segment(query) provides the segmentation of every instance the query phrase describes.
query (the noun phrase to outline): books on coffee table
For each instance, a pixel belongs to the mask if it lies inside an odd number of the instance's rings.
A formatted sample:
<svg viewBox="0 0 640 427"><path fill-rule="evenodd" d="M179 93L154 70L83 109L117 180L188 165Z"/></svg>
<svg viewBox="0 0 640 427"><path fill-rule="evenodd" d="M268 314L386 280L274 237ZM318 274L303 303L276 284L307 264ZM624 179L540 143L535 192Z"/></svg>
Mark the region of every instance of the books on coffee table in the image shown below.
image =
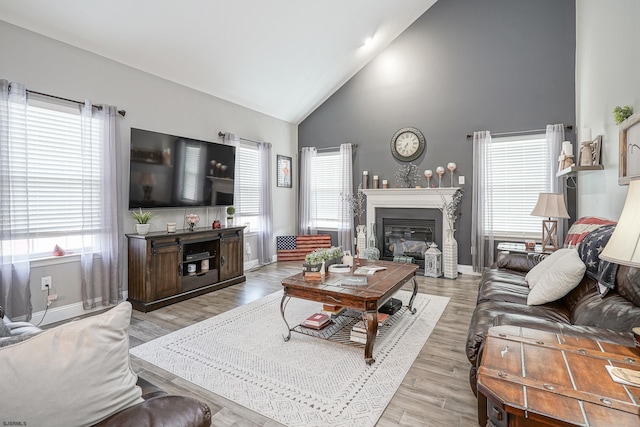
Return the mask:
<svg viewBox="0 0 640 427"><path fill-rule="evenodd" d="M360 320L352 327L350 334L350 341L366 344L367 334L367 330L364 321ZM375 335L379 335L379 329Z"/></svg>
<svg viewBox="0 0 640 427"><path fill-rule="evenodd" d="M310 316L304 321L302 325L308 328L315 329L321 329L331 323L331 315L324 313L315 313Z"/></svg>
<svg viewBox="0 0 640 427"><path fill-rule="evenodd" d="M368 265L366 266L362 266L355 269L353 274L356 275L373 275L375 272L385 270L387 269L387 267L375 265Z"/></svg>
<svg viewBox="0 0 640 427"><path fill-rule="evenodd" d="M338 305L332 304L323 304L322 313L328 314L329 315L333 318L337 317L338 316L343 313L346 309L346 307Z"/></svg>

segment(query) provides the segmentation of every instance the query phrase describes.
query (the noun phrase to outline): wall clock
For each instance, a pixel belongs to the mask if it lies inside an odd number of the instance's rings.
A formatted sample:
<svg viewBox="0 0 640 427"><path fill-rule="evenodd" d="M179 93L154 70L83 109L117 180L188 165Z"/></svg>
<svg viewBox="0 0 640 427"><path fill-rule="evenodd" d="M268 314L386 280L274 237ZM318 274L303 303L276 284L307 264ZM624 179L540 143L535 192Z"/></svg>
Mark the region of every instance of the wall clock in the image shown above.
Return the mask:
<svg viewBox="0 0 640 427"><path fill-rule="evenodd" d="M426 147L425 138L421 131L416 128L410 127L399 129L394 135L391 140L391 153L398 160L406 162L412 161L418 158L424 151Z"/></svg>

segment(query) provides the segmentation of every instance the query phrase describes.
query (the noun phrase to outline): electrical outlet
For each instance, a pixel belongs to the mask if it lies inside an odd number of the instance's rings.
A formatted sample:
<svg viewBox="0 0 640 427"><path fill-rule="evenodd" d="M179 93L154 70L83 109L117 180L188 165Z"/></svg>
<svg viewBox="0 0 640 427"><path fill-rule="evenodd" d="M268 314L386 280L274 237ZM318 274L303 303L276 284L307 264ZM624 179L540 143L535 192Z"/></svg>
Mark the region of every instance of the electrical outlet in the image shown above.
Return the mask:
<svg viewBox="0 0 640 427"><path fill-rule="evenodd" d="M459 185L464 185L465 183L465 177L463 176L459 176Z"/></svg>
<svg viewBox="0 0 640 427"><path fill-rule="evenodd" d="M51 276L41 277L41 289L44 291L51 288L52 286L52 278Z"/></svg>

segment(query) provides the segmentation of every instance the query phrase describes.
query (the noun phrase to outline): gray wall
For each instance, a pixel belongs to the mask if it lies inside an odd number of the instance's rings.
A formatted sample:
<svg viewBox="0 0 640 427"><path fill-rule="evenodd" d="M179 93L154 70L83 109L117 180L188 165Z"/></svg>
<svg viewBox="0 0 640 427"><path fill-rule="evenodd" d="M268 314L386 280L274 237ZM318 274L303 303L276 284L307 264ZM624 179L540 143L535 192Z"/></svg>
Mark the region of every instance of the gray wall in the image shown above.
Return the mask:
<svg viewBox="0 0 640 427"><path fill-rule="evenodd" d="M417 126L425 135L428 144L425 154L414 162L421 171L456 162L458 166L457 175L465 175L464 195L456 236L459 246L459 264L471 264L470 244L472 177L472 143L466 136L476 130L489 130L493 133L545 128L550 123L575 124L575 4L574 0L440 0L373 60L300 124L298 132L299 146L331 147L344 142L357 143L353 182L360 182L361 170L368 170L393 184L394 174L403 164L390 155L390 138L400 127ZM449 185L448 177L442 181Z"/></svg>

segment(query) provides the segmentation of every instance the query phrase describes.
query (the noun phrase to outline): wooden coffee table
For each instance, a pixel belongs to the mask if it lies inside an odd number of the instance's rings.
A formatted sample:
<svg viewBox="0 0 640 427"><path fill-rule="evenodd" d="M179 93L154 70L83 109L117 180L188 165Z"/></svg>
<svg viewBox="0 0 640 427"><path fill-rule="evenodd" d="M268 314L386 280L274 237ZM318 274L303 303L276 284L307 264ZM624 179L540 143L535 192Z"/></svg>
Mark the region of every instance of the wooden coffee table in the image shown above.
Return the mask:
<svg viewBox="0 0 640 427"><path fill-rule="evenodd" d="M322 280L305 280L304 275L300 273L282 280L283 290L283 296L280 307L282 317L288 329L288 335L284 337L285 341L289 341L292 331L285 317L285 309L288 301L291 297L327 304L335 304L364 312L367 325L367 337L364 355L367 364L374 364L373 350L378 328L378 309L409 281L413 281L413 292L408 307L412 314L416 313L412 306L417 292L417 284L415 277L418 266L414 264L408 264L385 261L361 261L362 265L368 265L373 264L386 267L386 269L367 276L359 276L367 278L367 286L347 287L340 284L343 274L335 274L327 273Z"/></svg>
<svg viewBox="0 0 640 427"><path fill-rule="evenodd" d="M511 326L490 327L486 340L478 373L478 395L480 408L486 405L487 418L479 411L479 424L490 426L569 426L612 427L640 426L640 387L620 384L613 381L605 367L607 365L640 371L640 355L635 349L605 342Z"/></svg>

